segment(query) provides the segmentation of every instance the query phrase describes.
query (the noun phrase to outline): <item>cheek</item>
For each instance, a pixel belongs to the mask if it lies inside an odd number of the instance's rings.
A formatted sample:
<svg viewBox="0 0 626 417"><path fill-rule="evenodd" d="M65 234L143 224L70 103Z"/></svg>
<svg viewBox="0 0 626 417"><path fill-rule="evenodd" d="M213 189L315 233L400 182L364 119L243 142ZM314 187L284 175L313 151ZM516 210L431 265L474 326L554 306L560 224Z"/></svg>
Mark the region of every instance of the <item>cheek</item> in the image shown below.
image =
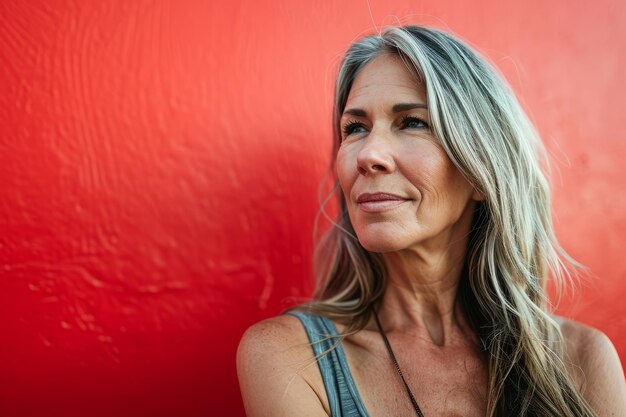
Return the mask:
<svg viewBox="0 0 626 417"><path fill-rule="evenodd" d="M460 201L464 201L471 193L472 188L450 160L443 150L431 142L420 142L417 149L404 149L399 154L398 164L402 166L402 170L410 182L423 193L424 198L431 203L437 205L455 205Z"/></svg>
<svg viewBox="0 0 626 417"><path fill-rule="evenodd" d="M350 158L348 153L344 150L340 149L337 154L336 158L335 167L336 174L344 194L348 197L350 190L350 188L354 180L354 175L356 172L355 168L350 163Z"/></svg>
<svg viewBox="0 0 626 417"><path fill-rule="evenodd" d="M471 197L473 189L469 183L457 169L451 163L439 170L437 193L437 205L441 208L455 216L465 209Z"/></svg>
<svg viewBox="0 0 626 417"><path fill-rule="evenodd" d="M438 155L426 147L422 147L422 149L402 149L397 159L397 163L400 170L410 183L414 185L418 190L430 193L438 192L438 190L446 173L445 164Z"/></svg>

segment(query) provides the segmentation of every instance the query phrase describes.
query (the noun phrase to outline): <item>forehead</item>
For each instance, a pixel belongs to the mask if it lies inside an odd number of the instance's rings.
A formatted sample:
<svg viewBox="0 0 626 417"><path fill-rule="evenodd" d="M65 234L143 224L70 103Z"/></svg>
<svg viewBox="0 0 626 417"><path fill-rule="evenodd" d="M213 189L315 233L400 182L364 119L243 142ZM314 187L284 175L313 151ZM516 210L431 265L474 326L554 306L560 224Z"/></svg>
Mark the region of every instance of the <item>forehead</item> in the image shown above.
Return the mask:
<svg viewBox="0 0 626 417"><path fill-rule="evenodd" d="M347 101L351 106L363 106L374 99L378 104L382 101L389 102L398 102L410 100L426 103L426 91L425 86L419 79L415 73L407 68L407 64L396 54L384 54L375 58L364 67L357 75L352 85Z"/></svg>

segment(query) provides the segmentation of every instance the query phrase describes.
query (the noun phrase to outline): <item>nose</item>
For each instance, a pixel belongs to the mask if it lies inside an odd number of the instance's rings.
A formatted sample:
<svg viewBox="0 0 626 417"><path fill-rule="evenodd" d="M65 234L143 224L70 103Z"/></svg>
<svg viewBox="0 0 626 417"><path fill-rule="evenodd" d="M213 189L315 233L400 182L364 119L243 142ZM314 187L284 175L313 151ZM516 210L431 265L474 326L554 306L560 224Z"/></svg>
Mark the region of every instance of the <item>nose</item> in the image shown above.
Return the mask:
<svg viewBox="0 0 626 417"><path fill-rule="evenodd" d="M392 153L391 144L388 138L383 135L376 133L373 130L364 141L362 146L357 155L357 168L359 173L365 176L380 173L392 173L395 169L395 161Z"/></svg>

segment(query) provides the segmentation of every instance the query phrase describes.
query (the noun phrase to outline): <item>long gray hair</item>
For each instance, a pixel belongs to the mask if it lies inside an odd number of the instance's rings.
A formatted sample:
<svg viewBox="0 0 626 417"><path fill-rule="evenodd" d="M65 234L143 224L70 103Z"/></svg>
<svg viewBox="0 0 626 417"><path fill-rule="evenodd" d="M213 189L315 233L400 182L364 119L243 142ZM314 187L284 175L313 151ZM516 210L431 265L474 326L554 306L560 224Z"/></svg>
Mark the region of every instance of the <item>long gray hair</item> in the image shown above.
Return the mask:
<svg viewBox="0 0 626 417"><path fill-rule="evenodd" d="M547 312L546 281L549 273L559 282L569 277L568 266L577 265L562 249L555 237L551 220L549 185L541 168L547 168L544 148L536 132L507 84L484 58L454 36L435 29L416 26L387 27L380 34L365 37L350 46L341 65L337 79L334 112L334 155L341 139L339 122L355 77L374 58L384 53L398 55L425 85L432 132L444 148L453 164L485 199L477 203L463 273L459 284L458 297L464 312L481 342L488 360L489 379L488 416L595 416L576 388L563 363L564 346L563 338L558 325ZM344 336L364 328L370 318L372 305L379 303L386 288L387 274L381 255L365 250L359 243L349 219L343 194L339 192L340 216L316 247L318 287L314 301L300 308L348 323Z"/></svg>

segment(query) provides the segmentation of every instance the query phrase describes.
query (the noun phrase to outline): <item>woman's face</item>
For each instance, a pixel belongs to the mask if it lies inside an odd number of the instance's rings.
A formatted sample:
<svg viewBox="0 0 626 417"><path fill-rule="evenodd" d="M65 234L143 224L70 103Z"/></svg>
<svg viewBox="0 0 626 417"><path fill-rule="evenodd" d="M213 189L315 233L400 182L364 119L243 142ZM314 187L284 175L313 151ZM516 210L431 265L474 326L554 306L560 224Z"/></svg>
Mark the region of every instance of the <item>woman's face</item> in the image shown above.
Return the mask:
<svg viewBox="0 0 626 417"><path fill-rule="evenodd" d="M425 86L418 82L397 55L381 55L367 64L357 76L350 91L341 121L342 142L338 151L336 164L339 181L345 197L351 222L363 247L374 252L387 252L419 247L435 250L467 234L470 228L474 204L480 197L451 162L447 155L430 130Z"/></svg>

